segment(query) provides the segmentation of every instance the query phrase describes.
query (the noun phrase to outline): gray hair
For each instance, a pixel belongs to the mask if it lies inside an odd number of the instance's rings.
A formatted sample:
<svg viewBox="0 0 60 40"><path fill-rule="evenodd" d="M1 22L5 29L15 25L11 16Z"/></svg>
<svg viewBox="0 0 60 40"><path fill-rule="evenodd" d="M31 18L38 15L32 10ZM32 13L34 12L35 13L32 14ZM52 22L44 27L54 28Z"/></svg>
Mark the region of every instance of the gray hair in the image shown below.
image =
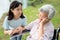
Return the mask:
<svg viewBox="0 0 60 40"><path fill-rule="evenodd" d="M48 18L51 19L53 18L55 14L55 10L53 6L49 4L45 4L47 5L43 5L39 10L41 12L47 12L48 14Z"/></svg>

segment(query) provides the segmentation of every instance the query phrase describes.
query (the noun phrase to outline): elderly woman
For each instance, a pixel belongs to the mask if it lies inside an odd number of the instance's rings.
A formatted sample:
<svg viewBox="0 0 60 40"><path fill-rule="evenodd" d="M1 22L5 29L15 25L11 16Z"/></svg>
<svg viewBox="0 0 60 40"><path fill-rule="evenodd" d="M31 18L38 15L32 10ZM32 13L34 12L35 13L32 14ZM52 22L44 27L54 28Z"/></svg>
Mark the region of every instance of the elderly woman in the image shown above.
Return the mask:
<svg viewBox="0 0 60 40"><path fill-rule="evenodd" d="M53 36L54 32L54 27L50 20L52 19L55 14L55 10L53 6L49 4L45 5L43 5L39 10L39 18L32 22L28 25L25 27L21 27L17 29L21 30L19 29L25 30L26 29L30 30L30 34L27 38L26 40L51 40ZM15 31L15 32L13 34L17 32ZM20 31L16 31L18 32L20 32Z"/></svg>

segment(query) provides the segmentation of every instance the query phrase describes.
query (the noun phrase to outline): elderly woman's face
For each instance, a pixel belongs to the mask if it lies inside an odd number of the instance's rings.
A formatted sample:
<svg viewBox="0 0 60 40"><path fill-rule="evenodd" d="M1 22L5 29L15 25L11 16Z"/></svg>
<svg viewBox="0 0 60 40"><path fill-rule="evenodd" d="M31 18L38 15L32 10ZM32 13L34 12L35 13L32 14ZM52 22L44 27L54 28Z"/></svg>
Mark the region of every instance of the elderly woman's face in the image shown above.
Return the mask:
<svg viewBox="0 0 60 40"><path fill-rule="evenodd" d="M45 18L48 18L48 13L44 12L39 12L39 19L41 20Z"/></svg>

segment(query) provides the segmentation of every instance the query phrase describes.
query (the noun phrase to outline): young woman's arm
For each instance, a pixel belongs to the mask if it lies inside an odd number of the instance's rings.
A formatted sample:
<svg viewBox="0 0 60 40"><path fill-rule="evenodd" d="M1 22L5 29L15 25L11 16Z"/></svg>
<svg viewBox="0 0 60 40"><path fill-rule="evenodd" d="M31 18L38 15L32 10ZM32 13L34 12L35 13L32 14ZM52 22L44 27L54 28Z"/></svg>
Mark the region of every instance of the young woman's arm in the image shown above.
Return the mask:
<svg viewBox="0 0 60 40"><path fill-rule="evenodd" d="M6 34L11 35L13 31L14 30L4 30L4 34Z"/></svg>
<svg viewBox="0 0 60 40"><path fill-rule="evenodd" d="M10 34L12 30L8 30L10 29L9 26L8 20L8 16L7 15L3 23L4 33L5 34L11 35Z"/></svg>

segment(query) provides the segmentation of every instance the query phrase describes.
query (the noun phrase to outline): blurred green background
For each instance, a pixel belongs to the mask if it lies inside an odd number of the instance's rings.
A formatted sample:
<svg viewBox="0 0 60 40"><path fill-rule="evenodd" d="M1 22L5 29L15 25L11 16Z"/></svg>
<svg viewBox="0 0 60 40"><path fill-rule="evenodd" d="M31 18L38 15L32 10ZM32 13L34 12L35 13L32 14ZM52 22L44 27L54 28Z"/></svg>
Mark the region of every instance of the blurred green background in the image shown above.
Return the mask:
<svg viewBox="0 0 60 40"><path fill-rule="evenodd" d="M37 0L29 0L28 4L29 6L25 9L23 11L24 13L27 17L27 23L28 21L27 25L28 24L34 20L38 18L38 10L42 5L47 4L51 4L55 7L56 11L56 13L53 19L51 20L55 27L56 30L59 26L60 24L60 0L41 0L43 1ZM4 19L6 16L6 14L4 14L2 18L0 20L0 40L9 40L9 36L8 35L4 35L3 31L5 30L2 28L2 27ZM23 35L22 40L26 40L26 37L30 34L28 33L27 33Z"/></svg>

